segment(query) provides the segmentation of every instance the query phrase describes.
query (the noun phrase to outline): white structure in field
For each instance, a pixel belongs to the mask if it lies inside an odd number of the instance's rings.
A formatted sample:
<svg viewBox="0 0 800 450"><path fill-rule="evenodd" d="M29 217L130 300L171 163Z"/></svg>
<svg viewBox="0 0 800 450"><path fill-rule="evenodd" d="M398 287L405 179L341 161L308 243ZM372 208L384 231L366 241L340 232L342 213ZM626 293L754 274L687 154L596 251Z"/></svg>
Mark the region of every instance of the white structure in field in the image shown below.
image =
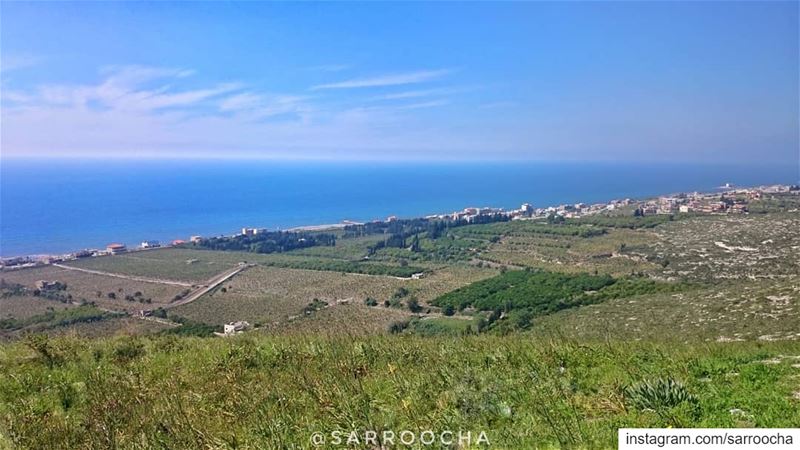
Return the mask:
<svg viewBox="0 0 800 450"><path fill-rule="evenodd" d="M245 321L238 321L236 322L232 322L224 325L224 335L231 335L242 332L250 327L249 323Z"/></svg>

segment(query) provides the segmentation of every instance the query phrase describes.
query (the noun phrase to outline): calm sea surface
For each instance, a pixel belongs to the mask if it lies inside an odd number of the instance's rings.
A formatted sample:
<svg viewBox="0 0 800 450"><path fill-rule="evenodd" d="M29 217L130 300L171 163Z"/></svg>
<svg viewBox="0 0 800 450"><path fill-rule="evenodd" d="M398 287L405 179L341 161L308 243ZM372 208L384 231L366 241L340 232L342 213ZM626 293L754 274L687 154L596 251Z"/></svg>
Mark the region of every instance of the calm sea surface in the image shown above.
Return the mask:
<svg viewBox="0 0 800 450"><path fill-rule="evenodd" d="M79 249L104 247L109 241L135 245L146 239L169 241L195 234L205 235L230 234L244 226L278 228L338 222L345 219L363 221L394 215L408 217L458 210L468 206L491 206L514 208L527 201L538 207L574 202L594 202L626 197L634 198L683 191L707 191L727 182L743 185L799 182L797 165L771 166L539 163L412 164L231 162L209 161L39 161L3 160L0 169L0 256L65 252Z"/></svg>

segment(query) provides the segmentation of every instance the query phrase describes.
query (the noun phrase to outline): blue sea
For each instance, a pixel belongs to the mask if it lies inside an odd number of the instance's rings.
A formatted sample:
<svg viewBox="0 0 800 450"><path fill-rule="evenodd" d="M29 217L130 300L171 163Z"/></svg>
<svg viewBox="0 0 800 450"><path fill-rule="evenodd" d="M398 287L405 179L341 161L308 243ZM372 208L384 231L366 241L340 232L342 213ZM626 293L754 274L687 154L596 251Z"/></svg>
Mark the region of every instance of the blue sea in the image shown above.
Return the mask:
<svg viewBox="0 0 800 450"><path fill-rule="evenodd" d="M748 185L799 182L797 165L774 166L709 164L517 163L315 163L251 161L176 161L142 160L85 161L65 160L3 160L0 169L0 256L61 253L86 248L101 248L113 241L135 246L144 239L166 242L196 234L207 236L233 233L245 226L281 229L304 225L337 223L343 220L365 221L393 216L410 217L454 211L470 206L490 206L514 208L527 201L536 207L579 202L596 202L628 197L637 198L684 191L709 191L722 184Z"/></svg>

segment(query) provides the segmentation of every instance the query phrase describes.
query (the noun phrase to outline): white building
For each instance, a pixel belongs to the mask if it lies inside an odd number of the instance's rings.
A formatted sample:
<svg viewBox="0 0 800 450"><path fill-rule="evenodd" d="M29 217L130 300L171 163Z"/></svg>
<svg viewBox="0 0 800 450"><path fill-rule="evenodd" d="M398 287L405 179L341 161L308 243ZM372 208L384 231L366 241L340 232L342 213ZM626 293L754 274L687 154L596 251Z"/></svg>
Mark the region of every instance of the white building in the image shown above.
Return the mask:
<svg viewBox="0 0 800 450"><path fill-rule="evenodd" d="M123 253L127 251L127 247L123 244L117 243L111 243L113 244L108 244L106 250L109 254L114 254Z"/></svg>
<svg viewBox="0 0 800 450"><path fill-rule="evenodd" d="M155 240L145 240L147 241L143 241L140 245L140 248L145 249L152 248L156 248L161 246L159 241Z"/></svg>
<svg viewBox="0 0 800 450"><path fill-rule="evenodd" d="M235 322L232 322L224 325L224 335L232 335L243 331L250 327L249 323L245 321L239 321Z"/></svg>

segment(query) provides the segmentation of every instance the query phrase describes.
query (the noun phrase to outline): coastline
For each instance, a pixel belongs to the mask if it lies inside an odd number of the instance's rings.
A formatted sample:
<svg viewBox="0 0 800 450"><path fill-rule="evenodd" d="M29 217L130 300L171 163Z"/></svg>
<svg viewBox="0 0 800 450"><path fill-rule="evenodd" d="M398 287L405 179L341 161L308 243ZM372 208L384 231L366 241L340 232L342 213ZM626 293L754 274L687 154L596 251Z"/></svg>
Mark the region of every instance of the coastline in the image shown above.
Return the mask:
<svg viewBox="0 0 800 450"><path fill-rule="evenodd" d="M628 198L622 199L615 199L589 205L589 209L583 214L574 215L570 212L568 217L579 217L601 213L609 210L610 205L636 205L640 207L649 203L653 203L655 199L674 198L678 196L698 196L698 198L709 198L723 193L782 192L789 192L798 186L780 184L739 187L727 183L717 187L713 191L697 192L679 192L646 197L635 199ZM5 262L10 260L27 259L32 262L45 261L49 262L76 259L76 253L89 251L95 254L103 250L85 248L63 253L46 253L12 256L6 256L0 255L0 260ZM443 213L414 217L404 217L400 219L416 219L435 220L458 215L469 216L475 210L479 216L481 211L514 215L525 209L528 204L524 203L520 210L507 210L503 208L487 207L467 207L462 210L449 213ZM317 232L329 230L340 230L349 225L359 225L364 223L350 220L343 220L338 223L304 225L283 229L277 228L271 231L298 232ZM573 205L569 204L553 205L536 208L534 214L525 219L544 219L546 215L566 210L585 203L577 203ZM177 241L170 244L159 244L155 247L132 247L124 252L135 252L175 246ZM235 237L237 234L220 234L221 237ZM397 216L390 216L383 221L397 220ZM652 214L664 214L665 212L656 210ZM248 228L242 228L243 233Z"/></svg>
<svg viewBox="0 0 800 450"><path fill-rule="evenodd" d="M511 209L527 201L537 206L583 202L592 203L618 198L644 198L670 192L710 191L727 182L742 186L798 182L797 170L789 167L672 163L601 163L427 164L337 165L223 161L205 162L150 161L136 164L130 161L11 161L3 161L0 237L0 256L67 253L80 248L99 248L116 241L133 245L145 240L170 241L196 235L211 236L228 235L246 227L265 227L272 230L339 223L343 218L366 222L394 215L401 218L420 217L467 206L489 205Z"/></svg>

